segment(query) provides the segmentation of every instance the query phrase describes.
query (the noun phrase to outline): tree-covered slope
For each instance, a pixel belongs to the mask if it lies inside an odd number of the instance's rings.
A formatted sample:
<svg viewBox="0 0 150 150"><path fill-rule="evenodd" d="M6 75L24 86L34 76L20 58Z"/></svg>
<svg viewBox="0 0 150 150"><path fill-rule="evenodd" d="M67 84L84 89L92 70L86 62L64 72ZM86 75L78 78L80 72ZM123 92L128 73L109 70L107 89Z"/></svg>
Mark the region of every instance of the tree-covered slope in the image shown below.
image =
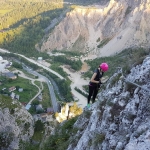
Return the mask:
<svg viewBox="0 0 150 150"><path fill-rule="evenodd" d="M65 9L63 5L62 0L58 0L54 1L46 1L48 2L42 1L8 1L0 2L0 21L1 19L0 26L0 47L8 49L11 51L17 51L25 54L30 53L30 55L35 52L35 44L42 38L44 34L44 30L50 23L53 19L58 17L63 11Z"/></svg>

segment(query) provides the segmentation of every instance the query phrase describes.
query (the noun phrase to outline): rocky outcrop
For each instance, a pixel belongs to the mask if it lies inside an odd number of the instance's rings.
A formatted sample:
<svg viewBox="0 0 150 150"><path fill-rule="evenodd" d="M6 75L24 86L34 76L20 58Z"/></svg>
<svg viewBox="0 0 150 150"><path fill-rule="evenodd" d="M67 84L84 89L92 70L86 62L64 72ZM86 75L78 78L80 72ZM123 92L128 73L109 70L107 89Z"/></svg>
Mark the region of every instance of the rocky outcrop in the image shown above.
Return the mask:
<svg viewBox="0 0 150 150"><path fill-rule="evenodd" d="M34 127L33 129L34 124L32 116L28 113L23 106L16 101L11 100L7 98L7 99L3 97L0 94L0 100L1 98L0 105L0 142L0 149L3 150L13 150L20 149L19 144L20 146L20 142L24 143L29 142L30 138L32 137L34 132ZM5 105L6 101L8 102L7 106Z"/></svg>
<svg viewBox="0 0 150 150"><path fill-rule="evenodd" d="M73 127L78 129L77 135L70 137L71 142L67 150L101 150L99 149L106 150L113 150L111 149L120 150L146 150L150 148L150 101L149 99L150 95L148 91L150 87L149 69L150 67L150 57L147 57L142 64L135 67L131 69L131 73L125 77L122 74L121 68L110 78L109 82L106 87L106 89L101 91L98 95L98 101L92 105L91 109L85 109L82 115L78 119ZM135 84L130 84L125 81L130 81L139 85L139 87L134 85Z"/></svg>
<svg viewBox="0 0 150 150"><path fill-rule="evenodd" d="M112 0L105 5L98 5L86 7L76 7L73 11L69 12L66 16L54 29L49 35L47 39L43 43L41 47L41 51L50 51L55 49L60 50L73 50L85 52L86 50L90 50L91 52L95 53L99 56L107 56L115 53L127 48L132 47L149 47L150 33L150 25L149 27L150 19L150 0Z"/></svg>

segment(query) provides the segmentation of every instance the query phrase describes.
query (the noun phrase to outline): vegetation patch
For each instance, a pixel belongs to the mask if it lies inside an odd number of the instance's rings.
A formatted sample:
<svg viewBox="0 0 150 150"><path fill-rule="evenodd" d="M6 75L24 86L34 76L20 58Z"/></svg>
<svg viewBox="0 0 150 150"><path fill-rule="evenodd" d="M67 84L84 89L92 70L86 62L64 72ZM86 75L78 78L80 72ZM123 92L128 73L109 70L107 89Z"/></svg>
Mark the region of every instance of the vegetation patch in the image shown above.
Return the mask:
<svg viewBox="0 0 150 150"><path fill-rule="evenodd" d="M132 9L129 5L127 9L126 8L125 16L127 16L132 10Z"/></svg>
<svg viewBox="0 0 150 150"><path fill-rule="evenodd" d="M18 102L14 103L13 102L13 101L10 97L6 96L0 95L0 108L3 108L1 109L5 108L9 108L10 109L10 113L12 113L13 115L15 108L19 108L17 109L21 108L21 106Z"/></svg>
<svg viewBox="0 0 150 150"><path fill-rule="evenodd" d="M113 87L114 86L116 82L118 82L120 78L122 75L121 73L116 76L111 80L110 85Z"/></svg>
<svg viewBox="0 0 150 150"><path fill-rule="evenodd" d="M137 88L134 84L128 83L126 85L126 90L129 91L131 96L134 94L134 90Z"/></svg>
<svg viewBox="0 0 150 150"><path fill-rule="evenodd" d="M87 110L88 111L84 111L83 114L84 117L89 119L92 113L91 111Z"/></svg>
<svg viewBox="0 0 150 150"><path fill-rule="evenodd" d="M113 118L119 116L120 112L124 109L125 105L124 107L121 106L117 103L113 104L113 105L110 111L111 117L113 121L115 119Z"/></svg>
<svg viewBox="0 0 150 150"><path fill-rule="evenodd" d="M24 150L22 149L27 150L39 150L39 144L33 144L26 142L28 143L20 142L19 145L20 150Z"/></svg>
<svg viewBox="0 0 150 150"><path fill-rule="evenodd" d="M105 134L96 134L94 139L93 140L93 144L96 145L101 144L105 139Z"/></svg>
<svg viewBox="0 0 150 150"><path fill-rule="evenodd" d="M51 97L50 96L48 87L46 83L43 83L44 89L42 92L42 94L43 100L39 103L41 103L44 109L52 106L51 101Z"/></svg>
<svg viewBox="0 0 150 150"><path fill-rule="evenodd" d="M94 71L96 67L95 65L96 63L97 67L103 62L107 62L109 66L109 69L105 74L109 75L107 76L112 76L116 71L118 67L124 68L123 69L123 73L124 75L130 73L130 69L134 66L138 64L144 60L145 56L147 56L148 55L150 51L149 49L145 49L141 48L133 49L129 48L131 49L126 49L119 53L113 56L107 57L95 58L97 59L91 60L86 60L86 61L90 67L90 70L84 74L84 77L88 77L90 78L92 76L93 72Z"/></svg>
<svg viewBox="0 0 150 150"><path fill-rule="evenodd" d="M12 91L16 94L20 96L19 101L22 102L27 102L36 95L37 91L38 91L37 88L36 86L35 88L34 84L33 86L31 82L32 81L19 77L18 78L14 80L5 78L3 78L2 83L2 85L0 85L1 94L6 94L10 95L10 92L8 90L9 88L14 86L17 87L23 88L23 91L22 92L16 91L18 90ZM2 89L7 88L4 90Z"/></svg>
<svg viewBox="0 0 150 150"><path fill-rule="evenodd" d="M74 51L61 50L61 53L62 53L68 56L80 56L84 54L82 52ZM58 53L60 53L60 51L56 50L53 50L52 52L53 54Z"/></svg>
<svg viewBox="0 0 150 150"><path fill-rule="evenodd" d="M60 76L67 77L67 73L63 71L63 70L60 66L61 63L55 62L54 61L50 68L51 69L59 73L60 74L62 75Z"/></svg>
<svg viewBox="0 0 150 150"><path fill-rule="evenodd" d="M89 95L87 94L81 90L79 88L75 87L75 90L81 94L86 97Z"/></svg>
<svg viewBox="0 0 150 150"><path fill-rule="evenodd" d="M57 1L59 0L54 1L54 0L39 2L33 0L32 2L26 1L20 1L14 2L10 1L0 2L0 3L3 7L3 8L0 7L1 14L0 17L1 22L0 25L0 30L2 30L2 32L0 32L0 46L11 51L17 52L19 49L19 53L22 53L29 56L34 55L38 55L40 54L35 51L35 44L39 42L39 40L41 40L45 33L44 34L44 29L48 27L50 22L55 18L59 17L65 9L67 8L63 6L62 0ZM5 10L6 11L7 11L7 15L4 14L4 9L5 8L9 8ZM10 12L8 11L7 10L11 10Z"/></svg>
<svg viewBox="0 0 150 150"><path fill-rule="evenodd" d="M96 41L96 42L100 42L100 36Z"/></svg>
<svg viewBox="0 0 150 150"><path fill-rule="evenodd" d="M74 51L79 51L77 52L83 51L86 39L84 39L86 38L80 35L78 39L77 39L75 43L72 43L72 48L70 48Z"/></svg>
<svg viewBox="0 0 150 150"><path fill-rule="evenodd" d="M0 132L0 146L3 150L4 149L8 148L10 144L13 140L14 133L13 135L13 133L5 132Z"/></svg>
<svg viewBox="0 0 150 150"><path fill-rule="evenodd" d="M76 134L76 133L78 130L74 128L73 127L73 126L76 121L78 117L74 117L76 118L73 118L64 122L58 126L55 130L55 134L50 136L44 144L43 147L44 150L51 150L49 149L54 150L66 150L70 142L70 136Z"/></svg>
<svg viewBox="0 0 150 150"><path fill-rule="evenodd" d="M107 44L110 40L111 39L104 39L104 41L103 39L97 47L98 48L100 48Z"/></svg>
<svg viewBox="0 0 150 150"><path fill-rule="evenodd" d="M44 124L45 123L41 122L41 120L37 120L35 123L34 128L34 135L32 137L32 141L34 141L36 143L40 143L42 141L44 134Z"/></svg>
<svg viewBox="0 0 150 150"><path fill-rule="evenodd" d="M62 64L70 65L72 69L73 69L77 71L81 69L82 63L80 59L78 60L71 60L70 58L66 58L66 56L54 56L56 57L52 57L52 62L54 63L58 63L58 62Z"/></svg>

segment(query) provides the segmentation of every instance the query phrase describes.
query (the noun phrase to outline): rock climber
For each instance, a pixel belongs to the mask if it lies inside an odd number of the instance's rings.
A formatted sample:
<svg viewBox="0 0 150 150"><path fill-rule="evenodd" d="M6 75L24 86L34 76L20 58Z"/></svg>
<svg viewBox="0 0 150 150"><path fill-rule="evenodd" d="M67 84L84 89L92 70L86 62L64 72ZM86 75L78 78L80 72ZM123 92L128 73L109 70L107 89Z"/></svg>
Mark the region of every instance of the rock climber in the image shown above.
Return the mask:
<svg viewBox="0 0 150 150"><path fill-rule="evenodd" d="M89 83L89 93L88 97L87 106L89 109L90 105L90 100L92 96L92 103L96 102L95 101L95 99L96 97L101 84L102 84L101 81L102 76L103 78L104 72L108 71L109 66L108 65L108 64L104 62L102 63L101 63L97 69L95 69L93 74Z"/></svg>

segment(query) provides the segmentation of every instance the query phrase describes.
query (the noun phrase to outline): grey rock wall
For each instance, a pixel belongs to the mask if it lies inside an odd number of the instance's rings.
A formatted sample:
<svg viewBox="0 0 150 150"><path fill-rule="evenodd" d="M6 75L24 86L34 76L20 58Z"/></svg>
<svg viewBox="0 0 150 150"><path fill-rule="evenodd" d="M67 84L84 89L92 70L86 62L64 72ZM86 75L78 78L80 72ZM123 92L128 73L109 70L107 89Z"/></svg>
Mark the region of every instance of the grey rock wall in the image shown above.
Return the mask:
<svg viewBox="0 0 150 150"><path fill-rule="evenodd" d="M15 108L13 108L13 110L9 108L0 108L0 140L1 140L0 144L1 150L14 150L19 149L19 143L22 142L28 142L33 135L34 131L33 125L34 127L34 122L32 117L24 107L16 101L13 101L12 99L12 105L13 105L17 104Z"/></svg>
<svg viewBox="0 0 150 150"><path fill-rule="evenodd" d="M85 109L82 115L78 119L74 125L78 130L77 134L70 138L75 140L70 144L67 150L128 150L149 150L150 148L150 94L146 91L139 87L130 84L124 81L127 79L147 89L150 89L150 80L149 76L150 72L150 57L147 57L142 64L135 67L131 69L131 73L126 77L122 78L121 69L115 74L110 79L106 89L101 91L98 95L98 101L92 105L91 109ZM115 80L117 75L121 77L119 81Z"/></svg>

